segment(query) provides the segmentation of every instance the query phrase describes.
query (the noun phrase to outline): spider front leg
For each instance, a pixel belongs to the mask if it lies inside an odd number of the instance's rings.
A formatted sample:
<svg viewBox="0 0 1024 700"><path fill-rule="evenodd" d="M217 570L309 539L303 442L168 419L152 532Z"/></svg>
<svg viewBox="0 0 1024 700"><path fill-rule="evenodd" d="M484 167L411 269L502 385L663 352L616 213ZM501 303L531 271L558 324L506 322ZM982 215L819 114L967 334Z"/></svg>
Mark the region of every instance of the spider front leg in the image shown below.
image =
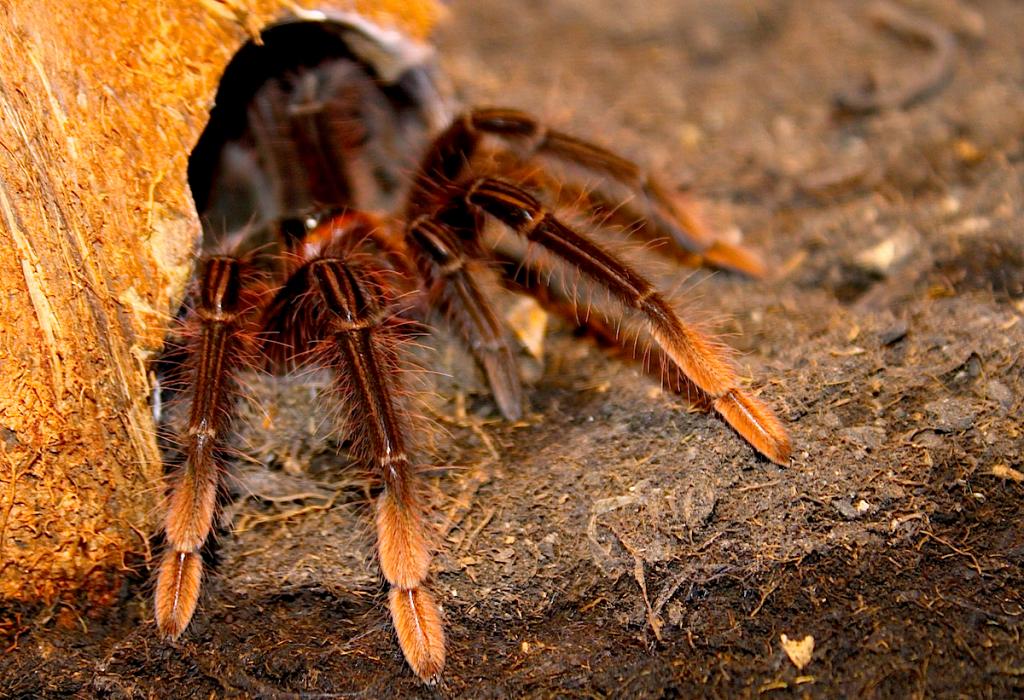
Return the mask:
<svg viewBox="0 0 1024 700"><path fill-rule="evenodd" d="M776 463L788 464L791 449L789 438L784 428L768 407L742 390L732 365L714 341L685 324L652 284L615 256L561 222L544 208L536 198L515 185L492 178L479 178L457 188L450 195L497 219L534 244L538 245L607 290L627 308L635 309L648 322L651 336L666 355L693 384L710 398L716 411L761 453Z"/></svg>
<svg viewBox="0 0 1024 700"><path fill-rule="evenodd" d="M243 286L248 267L243 260L230 256L213 256L202 259L196 309L190 313L188 324L198 327L189 349L190 359L185 375L192 392L186 433L183 437L185 460L168 500L164 527L167 547L159 568L154 603L156 621L161 632L172 639L178 637L192 618L198 599L202 574L201 550L210 533L215 511L221 471L217 453L228 425L233 395L230 386L239 367L244 364L250 335L249 314L255 304Z"/></svg>
<svg viewBox="0 0 1024 700"><path fill-rule="evenodd" d="M318 250L307 250L307 258L283 288L293 304L312 306L307 313L296 313L276 301L270 306L289 315L266 324L271 328L300 318L308 327L296 333L286 333L284 337L309 338L294 349L298 355L306 351L303 345L310 344L317 362L333 368L337 393L344 411L347 434L352 438L356 454L369 464L384 487L376 502L376 527L379 565L390 586L389 606L401 648L412 670L428 684L437 681L445 662L444 635L440 612L430 592L423 585L429 573L431 554L418 478L406 442L410 423L400 403L398 339L388 320L389 297L386 285L373 270L353 262L347 254L332 252L330 244Z"/></svg>

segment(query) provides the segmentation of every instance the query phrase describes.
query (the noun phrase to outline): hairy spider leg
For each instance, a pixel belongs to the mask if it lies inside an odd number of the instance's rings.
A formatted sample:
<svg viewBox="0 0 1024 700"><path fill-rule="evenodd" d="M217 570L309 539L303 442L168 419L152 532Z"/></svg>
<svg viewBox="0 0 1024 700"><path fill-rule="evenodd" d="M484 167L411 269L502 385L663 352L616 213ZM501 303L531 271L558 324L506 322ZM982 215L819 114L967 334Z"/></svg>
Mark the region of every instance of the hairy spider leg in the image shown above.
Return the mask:
<svg viewBox="0 0 1024 700"><path fill-rule="evenodd" d="M664 195L660 187L642 173L638 166L606 150L563 133L546 130L524 112L505 109L478 109L465 113L437 137L423 159L407 198L406 216L414 223L407 228L409 243L418 253L420 272L430 286L431 297L439 305L449 325L457 331L483 369L500 410L508 419L517 419L521 414L523 392L507 330L496 318L486 298L480 292L466 263L490 257L475 246L476 212L461 206L443 206L446 184L457 181L479 147L484 135L496 136L510 143L528 141L530 154L550 155L609 177L637 192L646 211L631 218L629 206L613 206L603 192L574 189L597 212L605 212L626 224L647 221L677 243L676 250L690 263L704 262L760 277L764 267L752 252L685 232L698 231ZM555 189L541 172L531 176L545 189ZM671 379L670 364L663 364L672 385L684 386L680 378Z"/></svg>
<svg viewBox="0 0 1024 700"><path fill-rule="evenodd" d="M276 212L276 230L285 246L295 245L306 235L308 219L325 219L354 208L380 206L381 189L388 190L397 186L388 175L374 164L383 154L366 152L375 148L375 138L396 139L396 134L382 126L388 105L379 87L367 73L347 59L337 59L269 80L253 96L247 111L247 128L237 144L252 147L266 182L265 191L257 194L258 201L269 200L268 210Z"/></svg>
<svg viewBox="0 0 1024 700"><path fill-rule="evenodd" d="M321 362L334 369L334 378L346 415L346 434L353 439L354 448L372 467L384 487L375 504L378 558L382 573L390 585L389 606L401 648L412 670L427 683L437 682L445 661L444 632L439 608L423 582L428 577L431 555L417 475L407 448L405 436L409 433L408 418L397 399L400 392L396 336L387 325L389 300L370 269L354 262L332 245L305 247L305 258L285 288L293 301L305 299L318 307L312 315L302 315L318 329L311 341ZM294 352L302 354L307 350L299 345ZM344 229L337 229L336 236L344 236ZM297 292L303 287L312 294Z"/></svg>
<svg viewBox="0 0 1024 700"><path fill-rule="evenodd" d="M577 290L564 284L564 277L557 275L550 265L543 265L540 260L531 260L524 256L505 251L493 251L492 255L501 272L501 278L506 287L515 292L532 296L546 309L586 328L598 342L621 351L632 351L634 356L642 353L645 372L660 379L664 388L683 396L694 407L705 412L713 410L713 398L694 384L659 346L650 342L634 329L623 325L621 319L606 309L596 309L585 314L585 318L581 319Z"/></svg>
<svg viewBox="0 0 1024 700"><path fill-rule="evenodd" d="M202 259L196 307L189 315L189 322L198 325L198 333L191 341L188 380L193 389L185 437L185 461L168 499L164 526L167 548L159 568L154 601L156 621L161 632L172 638L178 637L191 619L198 600L203 569L201 550L211 530L222 468L217 453L228 425L233 394L230 388L238 368L244 363L251 330L248 314L255 304L242 287L247 265L242 259L230 256L212 256Z"/></svg>
<svg viewBox="0 0 1024 700"><path fill-rule="evenodd" d="M522 416L523 392L517 365L507 331L482 293L470 267L470 259L464 254L465 244L459 240L457 229L442 215L422 215L408 225L408 234L417 250L420 273L428 286L431 305L439 308L459 334L485 372L496 402L503 415L510 420L517 420ZM470 218L475 228L475 217Z"/></svg>
<svg viewBox="0 0 1024 700"><path fill-rule="evenodd" d="M333 62L304 73L271 80L256 93L249 108L248 124L265 172L269 174L283 219L303 218L326 209L339 208L352 201L352 185L346 158L363 139L365 130L356 119L346 115L347 98L352 99L351 91L367 92L356 81L362 72L344 62ZM338 95L339 88L343 85L347 90Z"/></svg>
<svg viewBox="0 0 1024 700"><path fill-rule="evenodd" d="M726 268L754 277L761 277L764 271L763 266L749 250L735 246L736 254L751 255L751 262L742 270L736 265L715 264L705 256L690 251L674 243L672 239L660 234L644 212L636 207L637 200L617 201L606 192L582 184L562 181L557 175L535 166L513 163L508 167L502 167L494 171L503 178L517 183L531 192L541 192L554 198L553 204L557 209L571 211L582 211L593 220L592 232L595 236L606 230L625 232L628 238L638 237L651 244L653 250L687 267L697 268L704 266ZM683 208L676 209L692 223L687 225L687 230L703 231L705 227L697 222L697 215Z"/></svg>
<svg viewBox="0 0 1024 700"><path fill-rule="evenodd" d="M636 194L641 211L640 221L651 226L683 250L698 256L701 261L714 267L732 270L756 277L764 276L763 262L752 251L712 238L687 214L673 203L662 187L636 164L600 146L559 131L548 129L532 116L519 110L500 108L476 108L461 115L436 139L422 162L409 197L411 218L430 206L432 182L438 177L451 181L456 180L479 147L485 135L493 136L511 144L525 144L523 157L547 156L609 178ZM619 208L609 204L612 198L599 189L586 196L597 210L615 211Z"/></svg>
<svg viewBox="0 0 1024 700"><path fill-rule="evenodd" d="M602 247L568 227L547 211L536 198L515 185L493 178L478 178L454 188L450 196L498 220L530 242L539 245L613 294L625 307L637 310L648 322L652 338L677 367L702 391L712 397L715 410L757 450L776 463L788 464L791 449L789 438L781 423L767 406L740 388L734 368L714 341L684 323L651 283Z"/></svg>

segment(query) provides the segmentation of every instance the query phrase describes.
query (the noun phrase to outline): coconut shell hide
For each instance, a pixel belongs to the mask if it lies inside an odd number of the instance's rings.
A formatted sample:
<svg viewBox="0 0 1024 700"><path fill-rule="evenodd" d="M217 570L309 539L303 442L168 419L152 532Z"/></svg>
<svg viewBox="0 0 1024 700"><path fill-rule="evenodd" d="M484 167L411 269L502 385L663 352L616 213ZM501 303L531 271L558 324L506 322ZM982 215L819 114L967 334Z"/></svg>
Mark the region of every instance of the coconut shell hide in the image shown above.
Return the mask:
<svg viewBox="0 0 1024 700"><path fill-rule="evenodd" d="M422 39L441 11L431 0L297 3L280 0L166 0L157 4L106 1L17 0L0 5L0 281L0 514L0 599L48 602L81 594L94 604L109 600L122 575L147 556L149 536L157 527L163 488L150 408L148 362L159 349L191 268L200 228L186 178L188 156L203 129L223 70L238 49L268 25L310 9L341 13L358 12L376 23Z"/></svg>

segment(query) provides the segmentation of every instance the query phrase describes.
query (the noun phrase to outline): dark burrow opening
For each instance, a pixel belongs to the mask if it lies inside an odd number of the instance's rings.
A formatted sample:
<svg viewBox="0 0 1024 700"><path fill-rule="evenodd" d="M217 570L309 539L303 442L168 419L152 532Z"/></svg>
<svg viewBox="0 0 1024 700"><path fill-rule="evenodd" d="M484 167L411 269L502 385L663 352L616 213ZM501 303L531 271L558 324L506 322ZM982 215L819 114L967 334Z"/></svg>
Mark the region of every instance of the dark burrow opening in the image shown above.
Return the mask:
<svg viewBox="0 0 1024 700"><path fill-rule="evenodd" d="M243 248L274 245L283 237L300 236L313 219L346 208L389 211L401 195L402 173L415 163L429 132L444 117L427 48L353 18L333 21L289 21L269 27L239 50L223 73L208 122L188 160L188 181L203 227L203 250L217 250L227 236L241 234L253 243Z"/></svg>

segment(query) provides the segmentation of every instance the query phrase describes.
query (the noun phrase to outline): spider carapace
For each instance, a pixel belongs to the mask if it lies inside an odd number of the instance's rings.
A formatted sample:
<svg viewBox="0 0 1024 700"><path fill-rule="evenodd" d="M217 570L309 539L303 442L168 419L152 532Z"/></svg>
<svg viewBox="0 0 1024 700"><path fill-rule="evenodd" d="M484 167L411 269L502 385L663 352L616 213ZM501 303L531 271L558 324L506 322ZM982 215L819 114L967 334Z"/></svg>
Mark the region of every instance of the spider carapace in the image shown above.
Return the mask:
<svg viewBox="0 0 1024 700"><path fill-rule="evenodd" d="M524 111L477 107L450 117L439 94L423 47L378 29L355 16L334 21L284 23L264 32L262 43L245 46L224 74L209 124L189 161L190 182L204 225L204 243L161 369L162 380L184 402L187 425L172 441L179 458L171 476L164 526L166 544L156 583L155 616L161 633L177 638L189 623L199 597L203 560L223 482L225 433L230 430L241 370L283 372L308 365L333 369L334 400L342 403L338 431L351 441L353 453L379 481L375 515L378 561L389 588L389 606L400 646L412 670L427 683L439 678L446 660L442 616L428 585L431 556L427 520L401 381L403 327L433 314L463 341L483 371L500 412L512 420L521 416L524 398L513 339L480 284L480 269L490 267L513 289L533 294L549 307L578 316L578 283L603 291L609 303L590 319L623 344L639 343L675 389L685 392L692 403L717 413L766 458L784 465L790 457L789 436L768 407L744 391L721 344L684 322L651 282L596 237L616 220L634 224L649 237L669 240L672 252L708 265L757 276L762 270L754 254L700 233L670 197L635 164L597 145L545 127ZM567 224L556 212L569 199L596 214L588 230ZM635 320L635 337L619 330L623 319Z"/></svg>

